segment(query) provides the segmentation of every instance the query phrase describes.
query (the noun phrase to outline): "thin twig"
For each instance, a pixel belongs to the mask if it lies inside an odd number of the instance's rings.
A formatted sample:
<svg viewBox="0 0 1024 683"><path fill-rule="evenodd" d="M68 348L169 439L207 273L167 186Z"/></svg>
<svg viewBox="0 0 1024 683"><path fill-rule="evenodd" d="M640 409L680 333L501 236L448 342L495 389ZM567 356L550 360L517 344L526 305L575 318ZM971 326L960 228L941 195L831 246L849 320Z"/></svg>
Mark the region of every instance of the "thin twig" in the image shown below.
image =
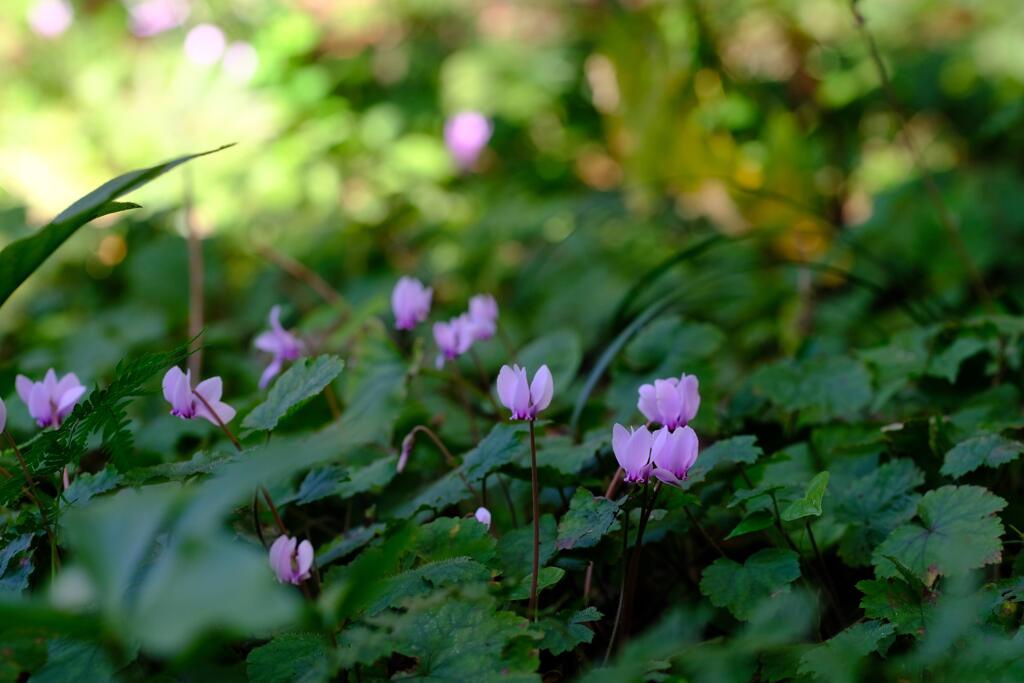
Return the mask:
<svg viewBox="0 0 1024 683"><path fill-rule="evenodd" d="M184 171L184 194L183 219L187 235L189 304L189 338L196 341L203 330L204 322L204 267L201 237L195 223L193 204L193 187L191 170L187 165ZM187 363L192 376L199 377L201 373L202 357L202 345L200 344L188 358Z"/></svg>
<svg viewBox="0 0 1024 683"><path fill-rule="evenodd" d="M533 546L532 569L530 599L528 612L532 612L533 621L537 622L538 599L537 599L539 571L540 529L539 516L539 487L535 435L535 421L530 420L529 425L531 460L532 513L533 519Z"/></svg>
<svg viewBox="0 0 1024 683"><path fill-rule="evenodd" d="M991 304L991 297L977 267L971 258L956 221L943 200L941 192L934 178L926 166L919 150L911 137L907 119L902 112L892 87L890 78L873 35L868 30L865 19L858 7L858 0L850 0L850 8L858 30L866 43L872 61L880 79L883 93L893 114L899 119L901 126L901 137L923 181L927 193L939 220L952 244L953 248L965 269L977 296L986 305Z"/></svg>
<svg viewBox="0 0 1024 683"><path fill-rule="evenodd" d="M423 433L433 442L440 451L449 466L455 471L471 494L481 500L481 504L483 504L482 498L466 477L460 468L460 463L445 445L434 431L425 425L416 425L409 433L406 438L408 438L418 433Z"/></svg>
<svg viewBox="0 0 1024 683"><path fill-rule="evenodd" d="M343 303L345 298L318 274L300 262L266 244L257 246L257 250L262 257L279 267L291 276L307 285L323 299L326 303L331 304Z"/></svg>
<svg viewBox="0 0 1024 683"><path fill-rule="evenodd" d="M607 647L603 665L607 665L614 647L615 642L618 632L624 605L629 564L629 526L630 510L628 505L629 499L627 498L623 508L623 539L622 562L622 575L620 583L619 601L618 604L612 630Z"/></svg>
<svg viewBox="0 0 1024 683"><path fill-rule="evenodd" d="M254 529L265 550L268 546L262 530L262 526L260 521L259 498L259 494L255 492L252 503L252 513Z"/></svg>

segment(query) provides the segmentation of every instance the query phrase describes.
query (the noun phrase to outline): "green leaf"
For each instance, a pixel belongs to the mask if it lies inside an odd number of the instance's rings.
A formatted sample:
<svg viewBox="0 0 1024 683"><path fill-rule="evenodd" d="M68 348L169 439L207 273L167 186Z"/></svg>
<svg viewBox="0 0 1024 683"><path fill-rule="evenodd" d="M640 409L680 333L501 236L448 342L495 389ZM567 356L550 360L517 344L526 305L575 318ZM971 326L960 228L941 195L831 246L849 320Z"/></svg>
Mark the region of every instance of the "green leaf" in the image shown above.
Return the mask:
<svg viewBox="0 0 1024 683"><path fill-rule="evenodd" d="M901 579L879 579L859 581L856 586L863 594L860 605L866 616L873 619L884 619L893 624L898 634L924 634L926 622L925 616L926 610L922 595Z"/></svg>
<svg viewBox="0 0 1024 683"><path fill-rule="evenodd" d="M62 495L68 506L82 506L89 502L93 497L116 488L122 482L122 477L113 466L108 466L96 474L82 473L75 477L70 486Z"/></svg>
<svg viewBox="0 0 1024 683"><path fill-rule="evenodd" d="M715 606L727 608L737 619L745 620L750 618L761 600L789 590L789 585L800 576L799 558L793 551L771 548L761 550L750 557L742 565L730 559L720 558L705 569L700 584L700 590Z"/></svg>
<svg viewBox="0 0 1024 683"><path fill-rule="evenodd" d="M148 168L132 171L111 180L76 201L55 218L50 224L32 235L8 244L0 253L0 308L19 286L64 242L82 226L101 216L138 207L134 204L114 202L116 198L141 186L179 165L192 159L214 153L228 146L224 146L214 150L185 156Z"/></svg>
<svg viewBox="0 0 1024 683"><path fill-rule="evenodd" d="M491 572L487 567L468 557L455 557L425 564L414 569L400 573L387 579L386 584L374 601L366 608L366 613L372 616L390 607L397 606L408 598L423 595L430 592L432 588L456 585L463 585L474 582L487 582L491 577Z"/></svg>
<svg viewBox="0 0 1024 683"><path fill-rule="evenodd" d="M66 638L59 638L48 642L47 647L48 654L46 665L32 676L31 680L35 683L65 683L69 681L86 681L98 683L113 682L117 680L114 675L114 668L109 658L102 648L95 644Z"/></svg>
<svg viewBox="0 0 1024 683"><path fill-rule="evenodd" d="M257 406L247 415L242 423L242 427L254 431L269 431L275 428L279 421L295 411L322 391L339 375L344 367L344 363L339 357L331 355L322 355L312 359L303 358L297 361L274 382L265 401Z"/></svg>
<svg viewBox="0 0 1024 683"><path fill-rule="evenodd" d="M895 626L879 621L867 621L853 625L829 640L807 652L802 658L799 673L826 681L840 683L847 681L851 683L860 680L858 676L862 661L865 657L879 648L879 644L894 633Z"/></svg>
<svg viewBox="0 0 1024 683"><path fill-rule="evenodd" d="M420 559L430 561L453 558L461 556L468 556L481 563L489 563L496 553L496 542L485 527L473 518L455 517L438 518L416 529L411 550Z"/></svg>
<svg viewBox="0 0 1024 683"><path fill-rule="evenodd" d="M950 384L955 383L961 365L964 361L987 348L986 342L978 337L970 336L966 337L962 336L956 339L947 347L930 358L927 369L926 374L946 379Z"/></svg>
<svg viewBox="0 0 1024 683"><path fill-rule="evenodd" d="M820 423L836 418L849 418L855 416L868 405L871 399L871 389L870 376L862 363L854 359L840 356L831 356L823 358L814 358L797 361L786 360L767 365L756 371L751 379L754 393L764 397L786 412L799 412L803 423Z"/></svg>
<svg viewBox="0 0 1024 683"><path fill-rule="evenodd" d="M786 522L790 522L807 517L819 517L822 513L822 501L829 482L829 472L825 471L818 474L807 485L804 496L791 502L781 514L781 518Z"/></svg>
<svg viewBox="0 0 1024 683"><path fill-rule="evenodd" d="M276 637L268 643L252 650L246 660L246 669L250 683L326 683L333 673L328 655L329 646L321 635L309 633L288 633Z"/></svg>
<svg viewBox="0 0 1024 683"><path fill-rule="evenodd" d="M547 588L555 585L565 576L566 571L559 567L541 567L538 576L538 594ZM519 581L509 593L508 597L509 601L525 600L530 597L532 578L528 576L519 580Z"/></svg>
<svg viewBox="0 0 1024 683"><path fill-rule="evenodd" d="M774 518L773 514L764 510L758 510L746 516L726 537L726 540L739 536L759 531L769 527L774 523Z"/></svg>
<svg viewBox="0 0 1024 683"><path fill-rule="evenodd" d="M997 434L989 433L973 437L959 443L946 453L944 463L940 471L944 475L958 478L983 466L995 469L1006 463L1016 460L1024 451L1024 443Z"/></svg>
<svg viewBox="0 0 1024 683"><path fill-rule="evenodd" d="M709 617L708 610L687 613L677 609L672 611L657 624L638 636L631 638L620 651L611 665L593 669L580 679L581 683L619 683L639 681L660 680L661 675L653 673L668 668L668 660L689 650L688 645L698 640Z"/></svg>
<svg viewBox="0 0 1024 683"><path fill-rule="evenodd" d="M582 644L588 644L592 642L594 634L593 630L584 624L599 621L603 616L595 607L588 607L574 613L570 611L561 612L555 617L549 617L542 620L538 623L538 627L544 632L541 648L556 656L574 649Z"/></svg>
<svg viewBox="0 0 1024 683"><path fill-rule="evenodd" d="M515 579L529 576L532 572L533 536L532 525L524 525L519 528L505 533L498 542L498 553L501 564L502 573L506 578ZM540 557L539 561L541 568L553 557L556 551L556 526L553 516L549 514L543 514L540 519Z"/></svg>
<svg viewBox="0 0 1024 683"><path fill-rule="evenodd" d="M588 491L580 486L574 494L568 511L559 522L556 549L561 550L592 547L597 544L613 525L618 509L618 504L606 498L594 496Z"/></svg>
<svg viewBox="0 0 1024 683"><path fill-rule="evenodd" d="M1006 506L1006 501L979 486L945 486L924 495L918 506L917 513L921 523L906 524L893 530L874 552L873 561L878 578L899 576L897 568L886 556L890 555L905 565L929 587L939 575L960 575L977 568L1001 561L1003 524L995 514Z"/></svg>
<svg viewBox="0 0 1024 683"><path fill-rule="evenodd" d="M599 436L594 436L577 445L569 435L558 435L538 437L537 450L537 461L538 469L543 470L548 469L563 475L565 483L575 483L580 472L596 462L596 453L607 441L607 437L603 434ZM549 485L554 485L543 473L540 477Z"/></svg>
<svg viewBox="0 0 1024 683"><path fill-rule="evenodd" d="M839 553L848 564L858 566L870 564L872 551L895 528L911 520L915 513L920 496L912 490L924 483L924 473L909 459L897 459L882 465L867 475L855 480L851 485L833 488L830 500L834 501L833 510L837 521L849 525L840 543Z"/></svg>
<svg viewBox="0 0 1024 683"><path fill-rule="evenodd" d="M29 548L34 534L27 533L16 537L0 550L0 594L19 594L29 587L29 579L34 568L31 558L26 552ZM19 554L24 557L18 558Z"/></svg>
<svg viewBox="0 0 1024 683"><path fill-rule="evenodd" d="M734 464L754 464L762 454L762 449L756 445L756 436L742 435L718 441L699 454L696 462L689 472L687 480L683 483L682 488L686 489L704 480L710 471L716 468Z"/></svg>
<svg viewBox="0 0 1024 683"><path fill-rule="evenodd" d="M316 556L317 563L321 567L342 558L363 547L379 535L386 529L386 525L382 523L376 523L366 526L361 526L353 528L317 549Z"/></svg>
<svg viewBox="0 0 1024 683"><path fill-rule="evenodd" d="M511 612L498 610L492 599L459 599L440 593L407 602L405 614L384 613L371 620L371 624L386 628L391 635L394 650L417 660L415 672L405 672L403 680L471 681L490 680L535 680L534 672L539 664L535 654L510 659L513 641L525 637L533 640L539 637L539 633L528 630L528 621Z"/></svg>

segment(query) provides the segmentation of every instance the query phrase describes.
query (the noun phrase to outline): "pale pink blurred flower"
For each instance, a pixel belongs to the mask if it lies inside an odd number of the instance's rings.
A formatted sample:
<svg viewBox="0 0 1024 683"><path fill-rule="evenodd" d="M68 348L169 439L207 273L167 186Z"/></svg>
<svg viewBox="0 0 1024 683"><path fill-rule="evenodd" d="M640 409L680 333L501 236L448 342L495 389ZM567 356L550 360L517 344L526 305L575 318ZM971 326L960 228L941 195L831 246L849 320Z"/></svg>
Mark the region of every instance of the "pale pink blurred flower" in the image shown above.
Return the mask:
<svg viewBox="0 0 1024 683"><path fill-rule="evenodd" d="M305 347L301 340L291 332L284 329L280 322L280 306L273 306L269 315L269 322L271 329L263 332L255 338L254 344L259 350L272 354L272 360L263 373L259 381L259 389L264 389L281 371L285 362L290 362L296 360L303 354Z"/></svg>
<svg viewBox="0 0 1024 683"><path fill-rule="evenodd" d="M435 364L438 369L444 366L445 361L453 360L466 353L478 337L478 326L471 320L467 314L463 314L446 322L436 322L433 326L433 336L440 352L436 359Z"/></svg>
<svg viewBox="0 0 1024 683"><path fill-rule="evenodd" d="M144 0L130 3L128 8L131 19L131 30L137 37L151 37L182 25L190 14L190 8L187 0Z"/></svg>
<svg viewBox="0 0 1024 683"><path fill-rule="evenodd" d="M0 398L0 434L4 431L6 426L7 412L6 406L3 400Z"/></svg>
<svg viewBox="0 0 1024 683"><path fill-rule="evenodd" d="M282 535L276 539L269 549L269 562L279 582L297 585L309 578L314 558L314 550L312 545L307 539L299 543L297 538Z"/></svg>
<svg viewBox="0 0 1024 683"><path fill-rule="evenodd" d="M202 66L212 66L220 59L225 49L226 41L223 31L217 26L210 24L200 24L191 29L186 36L184 47L186 57L195 64Z"/></svg>
<svg viewBox="0 0 1024 683"><path fill-rule="evenodd" d="M56 38L66 32L73 22L74 13L71 4L66 0L37 0L29 8L27 16L28 22L32 30L38 35L45 38Z"/></svg>
<svg viewBox="0 0 1024 683"><path fill-rule="evenodd" d="M472 297L469 302L468 316L475 326L475 335L477 340L484 341L493 337L496 332L499 313L498 306L494 297L488 294L479 294Z"/></svg>
<svg viewBox="0 0 1024 683"><path fill-rule="evenodd" d="M240 83L249 83L258 71L259 59L257 51L249 42L237 41L230 44L225 51L223 61L223 68L226 74L233 80Z"/></svg>
<svg viewBox="0 0 1024 683"><path fill-rule="evenodd" d="M489 530L491 526L492 518L490 511L485 507L479 507L474 514L475 519L482 524Z"/></svg>
<svg viewBox="0 0 1024 683"><path fill-rule="evenodd" d="M464 111L456 114L447 120L444 130L444 141L457 166L463 170L471 169L475 164L479 156L491 137L493 130L490 121L481 113L473 111Z"/></svg>
<svg viewBox="0 0 1024 683"><path fill-rule="evenodd" d="M402 276L394 286L391 297L392 308L395 319L395 325L397 330L407 330L412 329L418 324L426 319L430 312L433 290L425 286L417 279L407 276Z"/></svg>

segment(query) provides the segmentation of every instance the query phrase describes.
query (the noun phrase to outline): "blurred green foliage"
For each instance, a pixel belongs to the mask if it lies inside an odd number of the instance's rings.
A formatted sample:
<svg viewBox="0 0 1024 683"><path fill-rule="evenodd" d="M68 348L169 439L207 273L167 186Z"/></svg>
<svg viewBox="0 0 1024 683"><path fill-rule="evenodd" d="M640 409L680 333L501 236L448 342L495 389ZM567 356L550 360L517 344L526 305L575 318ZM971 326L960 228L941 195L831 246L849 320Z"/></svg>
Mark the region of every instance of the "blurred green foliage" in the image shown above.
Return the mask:
<svg viewBox="0 0 1024 683"><path fill-rule="evenodd" d="M8 403L8 426L38 483L38 504L26 496L18 458L4 443L0 489L0 680L182 680L324 681L336 679L538 680L541 675L598 680L1021 680L1024 512L1017 499L1022 473L1024 175L1024 9L1017 0L621 2L168 0L187 10L162 32L143 36L135 0L11 0L0 4L0 246L35 235L78 197L129 169L236 142L130 194L144 209L100 217L78 230L4 303L0 320L0 396ZM606 494L615 466L608 439L613 421L638 424L637 386L684 371L700 376L703 407L694 421L703 449L682 490L662 490L646 530L637 598L611 657L605 657L624 575L623 544L638 538L635 498ZM400 274L413 274L435 288L432 321L460 312L472 293L493 292L501 308L501 334L449 369L435 371L429 326L394 336L387 297ZM493 376L509 360L552 367L556 395L538 428L541 491L541 619L526 617L531 549L528 432L491 407ZM159 377L196 333L189 291L198 266L187 234L201 239L204 311L199 364L224 378L226 400L239 410L240 453L210 424L175 419L159 396ZM258 537L276 524L252 493L265 487L293 532L315 542L319 573L308 595L274 582ZM60 431L38 432L12 387L18 372L37 378L50 366L77 373L91 391ZM291 366L265 394L256 389L265 356L250 347L274 304L317 357ZM493 122L493 135L472 167L461 169L444 144L445 121L463 110L479 110ZM404 435L430 424L451 454L421 436L403 472L395 471ZM471 517L485 490L494 519L490 533ZM21 256L0 278L13 285L34 266ZM201 26L216 26L225 40L196 46Z"/></svg>

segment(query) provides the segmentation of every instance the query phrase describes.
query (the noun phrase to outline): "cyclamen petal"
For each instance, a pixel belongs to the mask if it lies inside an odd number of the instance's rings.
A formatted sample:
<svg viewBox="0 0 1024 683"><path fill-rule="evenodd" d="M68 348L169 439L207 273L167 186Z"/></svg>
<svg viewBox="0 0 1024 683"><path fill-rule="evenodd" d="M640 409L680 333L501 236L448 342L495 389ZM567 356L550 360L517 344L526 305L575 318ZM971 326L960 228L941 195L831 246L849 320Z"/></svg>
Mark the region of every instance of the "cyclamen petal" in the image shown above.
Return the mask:
<svg viewBox="0 0 1024 683"><path fill-rule="evenodd" d="M254 341L254 345L260 350L274 355L271 361L262 374L259 383L259 388L263 390L278 373L282 370L284 363L298 359L305 352L305 346L300 339L283 327L280 322L280 306L274 306L269 315L269 322L271 329L258 335Z"/></svg>
<svg viewBox="0 0 1024 683"><path fill-rule="evenodd" d="M474 514L475 519L489 529L490 529L492 519L490 511L485 507L479 507Z"/></svg>
<svg viewBox="0 0 1024 683"><path fill-rule="evenodd" d="M613 426L612 440L613 452L620 466L625 472L624 480L628 483L642 483L648 481L652 467L650 462L652 435L644 426L628 430L619 423Z"/></svg>
<svg viewBox="0 0 1024 683"><path fill-rule="evenodd" d="M86 392L86 388L82 385L74 373L70 373L58 379L55 370L51 368L46 373L42 381L35 382L20 374L16 379L16 387L18 395L26 405L31 416L41 428L50 427L59 428L65 418L72 412L74 407Z"/></svg>
<svg viewBox="0 0 1024 683"><path fill-rule="evenodd" d="M309 578L314 559L314 550L312 544L307 540L303 540L300 544L296 538L283 535L278 537L270 547L268 555L269 563L279 582L296 585Z"/></svg>
<svg viewBox="0 0 1024 683"><path fill-rule="evenodd" d="M171 367L163 378L164 397L171 405L171 414L183 419L203 418L214 424L218 424L218 419L226 425L237 415L235 409L222 401L223 385L221 377L212 377L201 382L193 389L190 384L190 372L182 372L178 367Z"/></svg>
<svg viewBox="0 0 1024 683"><path fill-rule="evenodd" d="M6 406L3 400L0 398L0 432L4 431L6 426L7 412Z"/></svg>
<svg viewBox="0 0 1024 683"><path fill-rule="evenodd" d="M673 485L678 485L687 478L688 472L696 460L699 447L697 435L691 427L687 426L671 431L665 426L656 434L652 448L652 460L656 467L654 474L661 480Z"/></svg>
<svg viewBox="0 0 1024 683"><path fill-rule="evenodd" d="M419 280L404 275L396 284L392 291L391 302L396 324L396 329L405 330L413 329L417 324L426 320L430 310L433 290L424 286Z"/></svg>
<svg viewBox="0 0 1024 683"><path fill-rule="evenodd" d="M700 405L699 384L696 376L683 374L678 378L657 379L653 384L645 384L639 387L637 407L650 422L660 424L672 430L685 425L695 417Z"/></svg>
<svg viewBox="0 0 1024 683"><path fill-rule="evenodd" d="M549 406L553 395L553 384L550 372L546 365L540 366L531 385L528 379L527 370L516 365L510 366L505 365L500 370L497 382L497 391L502 404L511 411L511 420L535 420L538 414Z"/></svg>

